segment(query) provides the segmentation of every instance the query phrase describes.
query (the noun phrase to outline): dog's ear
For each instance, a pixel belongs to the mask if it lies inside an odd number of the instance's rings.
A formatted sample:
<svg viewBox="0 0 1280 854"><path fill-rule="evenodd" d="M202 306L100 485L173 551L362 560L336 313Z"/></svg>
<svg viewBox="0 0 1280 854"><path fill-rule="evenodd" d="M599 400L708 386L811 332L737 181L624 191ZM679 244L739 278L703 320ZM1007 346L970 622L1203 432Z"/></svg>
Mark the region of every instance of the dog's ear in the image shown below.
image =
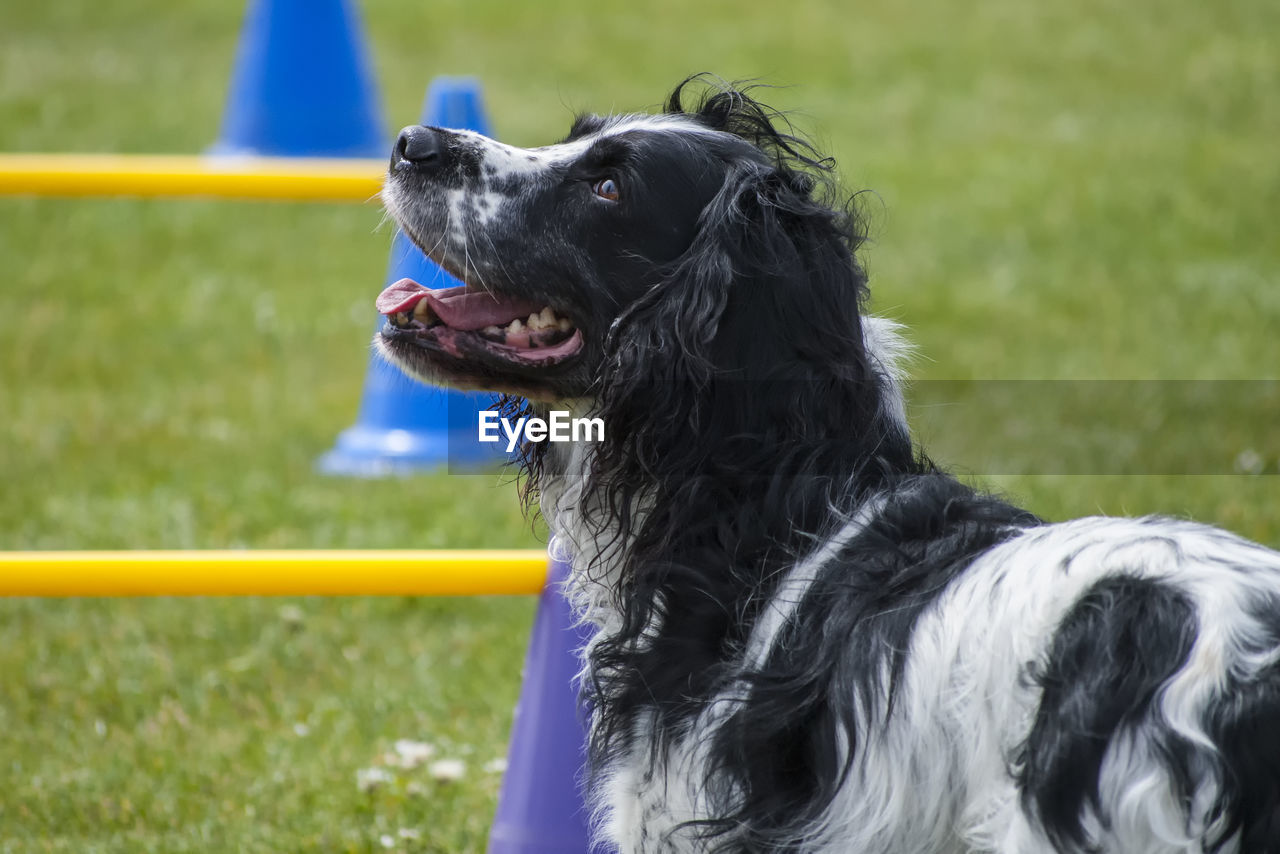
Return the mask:
<svg viewBox="0 0 1280 854"><path fill-rule="evenodd" d="M787 169L763 169L743 182L731 212L716 228L718 242L733 261L733 279L716 338L713 359L719 367L752 381L786 379L813 381L829 374L845 380L861 380L866 360L860 314L867 291L865 274L853 254L860 238L849 214L815 197L816 180L805 172Z"/></svg>
<svg viewBox="0 0 1280 854"><path fill-rule="evenodd" d="M732 169L722 189L703 212L697 236L689 248L659 283L623 311L609 332L603 390L623 392L635 382L684 383L696 391L718 376L752 382L786 377L812 379L827 374L845 381L862 381L867 365L860 315L867 291L866 277L854 254L860 238L848 213L814 197L815 179L803 171L774 168L756 163L740 163Z"/></svg>
<svg viewBox="0 0 1280 854"><path fill-rule="evenodd" d="M608 467L638 462L641 475L696 473L738 441L757 444L827 436L856 422L854 409L878 405L878 394L863 385L874 376L867 363L859 317L866 279L852 254L854 245L844 213L813 197L814 180L805 173L750 161L735 164L720 192L705 209L695 241L659 283L623 311L611 328L598 399L611 436L600 460Z"/></svg>
<svg viewBox="0 0 1280 854"><path fill-rule="evenodd" d="M700 388L713 375L712 346L736 276L734 224L741 219L740 204L747 183L744 176L734 172L702 213L693 243L663 274L657 284L625 308L612 325L607 339L603 391L625 393L634 383L691 383Z"/></svg>

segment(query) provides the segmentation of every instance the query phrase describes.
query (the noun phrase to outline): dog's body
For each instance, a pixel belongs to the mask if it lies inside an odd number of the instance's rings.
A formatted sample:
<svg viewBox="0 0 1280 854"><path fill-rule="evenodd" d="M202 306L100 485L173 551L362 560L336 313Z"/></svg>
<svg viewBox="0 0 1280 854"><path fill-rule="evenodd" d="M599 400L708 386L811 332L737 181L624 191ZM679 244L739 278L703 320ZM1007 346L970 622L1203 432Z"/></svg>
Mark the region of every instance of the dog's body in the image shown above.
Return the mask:
<svg viewBox="0 0 1280 854"><path fill-rule="evenodd" d="M435 260L479 289L429 293L400 282L378 300L393 320L377 339L384 354L426 379L523 395L510 409L562 404L605 419L607 440L596 445L525 445L526 471L574 572L570 593L598 633L585 654L584 687L593 705L591 773L602 835L624 852L856 852L860 854L1280 852L1280 555L1216 529L1172 520L1087 519L1054 525L956 482L916 452L907 433L897 366L902 347L892 324L861 314L866 278L856 261L857 219L822 196L824 162L744 93L726 88L686 113L676 92L665 115L580 119L564 144L521 151L469 133L411 127L400 136L384 196L393 217Z"/></svg>

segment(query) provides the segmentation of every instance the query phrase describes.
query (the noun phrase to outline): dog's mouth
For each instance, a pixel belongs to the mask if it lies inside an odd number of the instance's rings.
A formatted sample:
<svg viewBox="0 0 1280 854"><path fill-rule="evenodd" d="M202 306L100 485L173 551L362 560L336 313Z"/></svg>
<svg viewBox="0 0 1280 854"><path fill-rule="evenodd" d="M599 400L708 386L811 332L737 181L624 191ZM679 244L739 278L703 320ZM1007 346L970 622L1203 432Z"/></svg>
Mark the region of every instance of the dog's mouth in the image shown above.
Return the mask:
<svg viewBox="0 0 1280 854"><path fill-rule="evenodd" d="M557 313L554 308L528 300L477 290L468 285L432 290L406 277L387 287L377 298L376 309L390 320L382 333L390 341L411 343L430 351L439 351L460 360L482 357L520 367L540 367L558 364L578 353L583 347L583 337L570 319Z"/></svg>

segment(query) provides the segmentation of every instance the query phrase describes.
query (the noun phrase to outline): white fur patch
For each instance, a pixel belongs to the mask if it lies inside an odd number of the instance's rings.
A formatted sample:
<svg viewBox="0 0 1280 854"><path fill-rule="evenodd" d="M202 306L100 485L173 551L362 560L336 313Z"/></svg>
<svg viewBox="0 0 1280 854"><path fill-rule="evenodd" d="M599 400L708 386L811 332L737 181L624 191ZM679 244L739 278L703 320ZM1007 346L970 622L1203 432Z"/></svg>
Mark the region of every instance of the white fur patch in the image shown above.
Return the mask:
<svg viewBox="0 0 1280 854"><path fill-rule="evenodd" d="M488 180L497 181L513 177L534 178L540 172L552 172L579 158L601 139L637 131L657 131L699 135L717 134L682 115L650 115L638 114L610 117L605 127L599 131L565 143L528 149L508 145L473 132L457 131L459 135L472 140L482 147L482 173Z"/></svg>
<svg viewBox="0 0 1280 854"><path fill-rule="evenodd" d="M1202 745L1210 744L1200 722L1212 691L1222 685L1229 670L1255 672L1275 659L1247 654L1265 629L1246 616L1250 598L1280 589L1280 555L1218 530L1179 521L1091 518L1029 530L980 557L921 617L915 629L895 711L886 726L879 709L857 709L860 741L853 774L820 824L810 832L813 854L930 852L1040 854L1054 850L1022 807L1009 769L1012 757L1029 732L1039 693L1024 677L1027 664L1040 660L1065 613L1099 580L1122 573L1160 580L1188 594L1209 630L1199 634L1187 661L1162 692L1161 714L1178 732ZM711 701L688 735L679 740L652 777L638 750L636 764L609 769L600 807L603 836L625 854L703 851L683 830L659 844L681 821L699 815L707 797L699 788L706 745L736 696ZM1108 751L1100 779L1104 799L1115 806L1108 831L1097 820L1086 820L1106 852L1181 854L1198 851L1184 826L1183 809L1144 729L1140 728ZM758 662L814 578L876 511L873 506L857 516L795 566L753 633L747 655ZM1204 829L1204 812L1215 793L1211 786L1195 793L1201 811L1191 829Z"/></svg>

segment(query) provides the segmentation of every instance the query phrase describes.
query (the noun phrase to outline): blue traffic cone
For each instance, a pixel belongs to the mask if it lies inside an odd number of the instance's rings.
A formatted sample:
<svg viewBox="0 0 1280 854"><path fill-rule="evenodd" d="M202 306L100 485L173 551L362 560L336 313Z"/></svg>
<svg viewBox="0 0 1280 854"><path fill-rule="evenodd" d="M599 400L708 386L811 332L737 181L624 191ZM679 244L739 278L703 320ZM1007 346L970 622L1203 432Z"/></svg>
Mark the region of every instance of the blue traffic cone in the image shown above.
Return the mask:
<svg viewBox="0 0 1280 854"><path fill-rule="evenodd" d="M571 610L561 588L569 569L563 562L551 560L547 584L541 594L525 662L523 683L509 742L508 762L488 843L489 854L604 854L589 844L588 817L581 788L586 751L586 715L574 683L580 667L578 651L591 639L589 629L574 625Z"/></svg>
<svg viewBox="0 0 1280 854"><path fill-rule="evenodd" d="M408 473L446 463L465 470L502 460L502 444L481 444L478 440L479 412L493 406L495 395L466 394L414 383L375 354L370 360L357 423L340 434L333 449L321 457L317 467L324 473L373 477ZM473 79L440 77L431 82L424 105L423 124L468 129L489 135L478 82ZM430 288L454 287L462 284L425 256L398 231L394 238L385 286L406 277ZM385 322L379 316L377 326Z"/></svg>
<svg viewBox="0 0 1280 854"><path fill-rule="evenodd" d="M209 153L288 156L381 157L389 154L389 140L370 67L358 14L349 0L250 0L240 39L220 136Z"/></svg>
<svg viewBox="0 0 1280 854"><path fill-rule="evenodd" d="M431 80L423 107L423 123L437 127L472 130L487 136L492 135L482 99L479 82L475 78L441 76Z"/></svg>

